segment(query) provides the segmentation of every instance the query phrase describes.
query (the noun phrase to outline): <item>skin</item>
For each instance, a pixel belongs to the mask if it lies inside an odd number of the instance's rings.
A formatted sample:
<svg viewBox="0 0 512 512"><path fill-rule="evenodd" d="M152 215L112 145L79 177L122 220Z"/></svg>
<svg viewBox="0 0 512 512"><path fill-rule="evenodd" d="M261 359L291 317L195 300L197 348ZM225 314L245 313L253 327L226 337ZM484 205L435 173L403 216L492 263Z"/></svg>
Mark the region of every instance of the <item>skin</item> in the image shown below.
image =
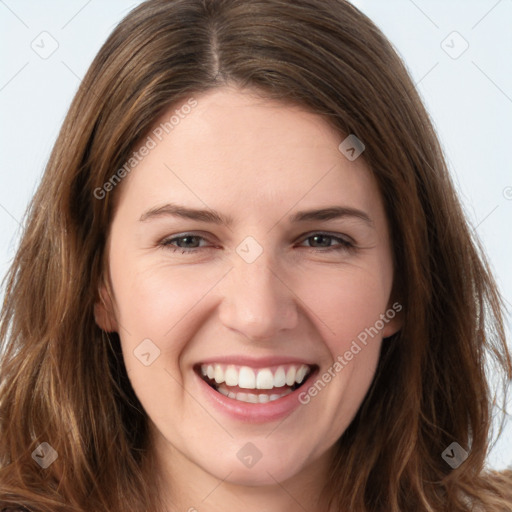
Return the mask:
<svg viewBox="0 0 512 512"><path fill-rule="evenodd" d="M337 148L344 138L323 119L298 107L263 99L251 91L225 87L196 97L198 105L138 164L117 189L117 206L107 241L111 294L103 287L95 311L98 326L120 334L125 364L134 389L150 419L152 437L169 510L206 510L287 511L301 506L308 510L323 510L321 491L329 470L329 459L334 445L356 413L373 379L382 341L400 328L399 315L387 324L308 405L301 405L283 420L256 424L234 420L211 406L202 393L193 366L204 359L228 355L299 357L318 364L322 376L365 328L371 327L392 304L393 265L387 222L377 185L362 157L350 162ZM140 222L145 211L171 202L200 209L210 208L234 220L231 226L163 215ZM317 209L338 205L364 211L371 223L352 217L292 223L287 218L300 210ZM144 366L133 352L142 340L150 338L161 354L150 366ZM241 258L235 249L249 235L264 249L252 264ZM252 468L245 467L235 455L248 441L254 444L263 456ZM182 239L167 247L159 242L185 233L203 237L196 252L182 254L187 246ZM336 237L353 241L356 247L350 251ZM328 232L333 238L311 239L318 232ZM176 105L154 125L170 117Z"/></svg>

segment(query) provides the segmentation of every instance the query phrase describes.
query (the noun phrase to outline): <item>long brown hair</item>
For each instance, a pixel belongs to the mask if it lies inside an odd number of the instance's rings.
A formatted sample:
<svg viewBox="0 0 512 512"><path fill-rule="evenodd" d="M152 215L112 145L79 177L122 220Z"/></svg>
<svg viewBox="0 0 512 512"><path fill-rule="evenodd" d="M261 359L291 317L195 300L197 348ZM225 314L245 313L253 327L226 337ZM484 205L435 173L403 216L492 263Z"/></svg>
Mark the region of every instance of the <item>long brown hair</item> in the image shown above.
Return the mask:
<svg viewBox="0 0 512 512"><path fill-rule="evenodd" d="M395 292L405 310L402 330L385 342L375 379L355 419L337 443L326 492L334 509L357 512L388 511L462 511L477 503L492 511L510 510L510 474L490 478L483 473L492 418L493 395L486 379L486 363L493 362L506 384L512 377L512 365L505 341L501 299L473 230L468 226L455 193L430 119L400 58L383 35L370 20L345 0L149 0L132 11L117 27L98 53L74 98L40 184L27 213L23 237L7 279L1 319L0 416L0 505L22 505L35 512L78 511L112 512L162 510L154 484L146 416L131 387L122 361L118 334L107 335L95 324L93 310L105 272L105 245L116 196L123 184L98 199L98 193L125 162L165 109L227 83L259 91L264 97L295 103L326 118L342 134L355 134L365 145L364 157L380 187L391 229L395 268ZM452 469L440 455L454 441L470 454L457 469ZM31 455L46 441L59 457L43 470Z"/></svg>

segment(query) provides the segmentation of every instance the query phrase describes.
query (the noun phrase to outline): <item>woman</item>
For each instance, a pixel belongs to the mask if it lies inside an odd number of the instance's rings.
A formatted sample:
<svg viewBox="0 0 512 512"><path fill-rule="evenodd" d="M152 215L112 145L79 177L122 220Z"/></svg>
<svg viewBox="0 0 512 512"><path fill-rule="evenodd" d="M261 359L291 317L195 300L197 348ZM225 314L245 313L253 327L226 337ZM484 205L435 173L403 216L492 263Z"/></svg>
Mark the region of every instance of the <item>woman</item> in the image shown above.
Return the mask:
<svg viewBox="0 0 512 512"><path fill-rule="evenodd" d="M0 499L3 506L38 511L212 510L419 511L510 510L510 475L484 474L493 398L485 377L485 359L492 354L506 383L512 376L512 367L503 332L502 302L484 257L463 216L429 118L399 58L375 25L349 3L338 0L322 1L150 0L137 7L114 31L97 56L74 99L29 212L26 229L8 279L0 333L3 351L0 404Z"/></svg>

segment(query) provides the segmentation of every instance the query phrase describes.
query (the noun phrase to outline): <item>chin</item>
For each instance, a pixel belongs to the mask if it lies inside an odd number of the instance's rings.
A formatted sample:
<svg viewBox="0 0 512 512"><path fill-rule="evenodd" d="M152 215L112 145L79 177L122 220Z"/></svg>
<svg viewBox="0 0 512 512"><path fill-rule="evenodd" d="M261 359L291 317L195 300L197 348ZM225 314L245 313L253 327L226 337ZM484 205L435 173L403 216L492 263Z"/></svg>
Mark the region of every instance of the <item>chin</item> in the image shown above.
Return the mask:
<svg viewBox="0 0 512 512"><path fill-rule="evenodd" d="M280 464L271 463L266 465L260 460L253 468L246 468L236 464L228 464L224 466L224 471L219 471L218 467L212 472L213 476L230 484L249 487L256 486L271 486L276 485L276 482L283 482L293 477L298 472L298 468L294 467L290 463L287 468Z"/></svg>

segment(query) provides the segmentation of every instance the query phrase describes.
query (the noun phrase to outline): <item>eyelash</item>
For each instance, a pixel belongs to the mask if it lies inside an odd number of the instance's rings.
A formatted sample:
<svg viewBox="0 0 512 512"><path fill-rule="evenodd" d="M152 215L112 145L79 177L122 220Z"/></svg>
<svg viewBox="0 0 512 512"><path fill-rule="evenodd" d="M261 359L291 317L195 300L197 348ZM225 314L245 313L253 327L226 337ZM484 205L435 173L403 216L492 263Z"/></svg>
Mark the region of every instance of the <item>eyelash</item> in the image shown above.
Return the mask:
<svg viewBox="0 0 512 512"><path fill-rule="evenodd" d="M338 236L329 233L319 232L315 232L304 238L303 238L302 242L313 238L319 235L339 242L339 245L322 248L310 247L316 252L321 252L323 253L335 251L352 251L356 249L356 247L354 243ZM181 250L182 254L191 254L197 252L198 250L211 247L198 247L186 249L181 247L173 246L172 243L187 238L197 238L201 240L207 240L203 237L192 233L186 233L170 238L165 239L159 242L159 246L174 253Z"/></svg>

